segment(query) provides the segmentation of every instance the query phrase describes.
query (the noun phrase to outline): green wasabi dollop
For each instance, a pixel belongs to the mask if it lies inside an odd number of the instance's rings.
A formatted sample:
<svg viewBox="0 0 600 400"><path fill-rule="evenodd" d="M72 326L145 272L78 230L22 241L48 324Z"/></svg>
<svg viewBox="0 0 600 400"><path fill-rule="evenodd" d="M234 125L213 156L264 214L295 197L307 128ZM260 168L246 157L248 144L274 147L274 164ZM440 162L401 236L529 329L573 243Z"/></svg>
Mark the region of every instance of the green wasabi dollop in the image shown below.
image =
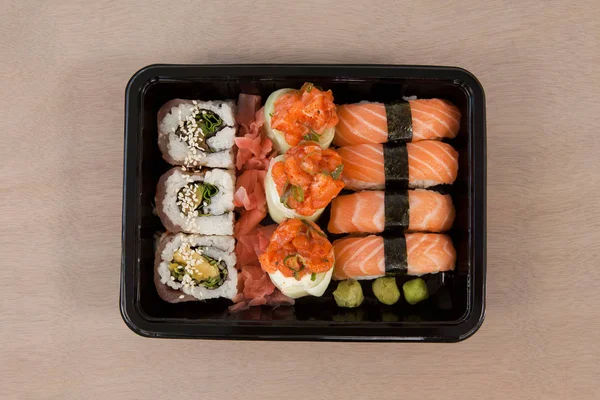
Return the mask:
<svg viewBox="0 0 600 400"><path fill-rule="evenodd" d="M396 279L393 277L382 277L378 278L373 282L372 287L374 294L379 301L384 304L388 305L392 305L396 303L400 298L400 292L396 283Z"/></svg>
<svg viewBox="0 0 600 400"><path fill-rule="evenodd" d="M402 287L405 299L409 304L413 305L425 300L429 297L428 289L426 284L424 280L420 278L417 278L404 283L403 287Z"/></svg>
<svg viewBox="0 0 600 400"><path fill-rule="evenodd" d="M333 293L334 298L336 302L339 307L352 308L359 307L362 303L364 299L362 288L359 282L352 279L339 282L338 286Z"/></svg>

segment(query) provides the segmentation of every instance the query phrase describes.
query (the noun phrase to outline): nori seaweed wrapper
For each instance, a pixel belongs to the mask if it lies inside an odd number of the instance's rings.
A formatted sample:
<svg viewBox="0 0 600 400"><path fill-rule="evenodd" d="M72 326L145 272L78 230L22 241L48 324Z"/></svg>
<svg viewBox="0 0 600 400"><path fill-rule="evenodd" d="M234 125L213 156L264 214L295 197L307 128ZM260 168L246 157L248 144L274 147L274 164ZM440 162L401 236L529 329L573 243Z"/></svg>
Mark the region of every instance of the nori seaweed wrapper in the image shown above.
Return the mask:
<svg viewBox="0 0 600 400"><path fill-rule="evenodd" d="M384 247L385 269L386 275L392 275L404 273L407 271L407 252L406 243L404 235L401 235L396 237L384 237Z"/></svg>
<svg viewBox="0 0 600 400"><path fill-rule="evenodd" d="M399 229L404 230L408 228L409 222L409 205L408 194L405 190L403 193L390 193L392 194L385 193L384 198L384 207L385 229Z"/></svg>
<svg viewBox="0 0 600 400"><path fill-rule="evenodd" d="M399 103L385 105L386 114L388 129L388 141L393 142L412 142L412 115L409 102L401 102Z"/></svg>
<svg viewBox="0 0 600 400"><path fill-rule="evenodd" d="M383 144L384 161L385 183L385 190L404 189L408 188L409 169L407 148L405 143L400 143L396 144Z"/></svg>

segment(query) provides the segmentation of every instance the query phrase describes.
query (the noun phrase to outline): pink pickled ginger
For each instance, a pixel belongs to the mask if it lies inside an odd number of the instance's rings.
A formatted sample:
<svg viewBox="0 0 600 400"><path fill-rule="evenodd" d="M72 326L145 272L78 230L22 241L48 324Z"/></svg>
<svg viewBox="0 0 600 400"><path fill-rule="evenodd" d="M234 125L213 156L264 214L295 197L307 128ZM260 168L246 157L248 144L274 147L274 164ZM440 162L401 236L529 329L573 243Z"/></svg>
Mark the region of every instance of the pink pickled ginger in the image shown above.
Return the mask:
<svg viewBox="0 0 600 400"><path fill-rule="evenodd" d="M236 168L243 172L237 177L236 188L234 195L234 204L238 209L240 216L235 224L234 233L236 240L235 252L237 257L238 277L238 293L233 300L235 304L230 307L230 311L235 312L244 310L254 306L269 305L273 306L287 304L294 304L294 300L282 294L272 283L267 273L263 271L257 258L266 250L271 236L278 225L261 226L260 222L267 216L267 210L264 183L265 176L272 156L272 142L261 132L264 121L263 109L257 110L261 100L259 96L240 94L238 101L238 112L235 118L239 125L239 135L235 140L238 150L236 157Z"/></svg>

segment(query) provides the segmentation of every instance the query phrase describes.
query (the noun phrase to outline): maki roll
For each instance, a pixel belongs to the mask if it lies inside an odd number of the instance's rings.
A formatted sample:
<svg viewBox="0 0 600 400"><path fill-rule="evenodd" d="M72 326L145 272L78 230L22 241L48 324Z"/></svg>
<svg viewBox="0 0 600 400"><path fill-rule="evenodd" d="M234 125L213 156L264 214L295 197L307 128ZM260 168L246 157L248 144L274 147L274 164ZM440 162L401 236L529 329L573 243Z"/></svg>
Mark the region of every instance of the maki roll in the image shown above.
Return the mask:
<svg viewBox="0 0 600 400"><path fill-rule="evenodd" d="M381 189L426 188L443 184L451 184L456 180L458 172L458 153L450 144L432 140L427 140L414 143L384 144L365 144L342 147L337 150L343 159L344 169L342 176L347 188L352 190Z"/></svg>
<svg viewBox="0 0 600 400"><path fill-rule="evenodd" d="M328 231L335 234L344 233L377 233L392 229L399 228L405 231L443 232L451 229L455 215L455 209L450 195L445 195L432 191L418 189L405 191L401 193L387 193L383 191L364 191L348 195L339 196L332 201L331 216L328 226Z"/></svg>
<svg viewBox="0 0 600 400"><path fill-rule="evenodd" d="M309 83L305 83L300 90L290 89L281 89L274 92L269 96L264 106L265 130L266 135L272 140L274 148L281 154L287 151L290 147L298 145L302 140L314 140L324 149L330 146L333 139L338 120L331 90L324 91Z"/></svg>
<svg viewBox="0 0 600 400"><path fill-rule="evenodd" d="M157 213L163 224L168 231L194 233L208 235L233 235L234 215L233 193L235 186L235 180L233 172L220 169L213 169L197 172L185 172L176 167L163 174L159 180L155 199Z"/></svg>
<svg viewBox="0 0 600 400"><path fill-rule="evenodd" d="M235 103L231 101L203 101L177 99L167 102L158 112L158 144L164 159L171 164L194 168L202 166L224 168L233 168L234 163L233 148L237 127L235 123Z"/></svg>
<svg viewBox="0 0 600 400"><path fill-rule="evenodd" d="M334 144L340 146L394 142L413 142L430 139L455 138L459 130L461 114L458 108L450 102L440 99L419 99L393 104L388 104L364 102L339 106L337 110L339 121L336 130Z"/></svg>
<svg viewBox="0 0 600 400"><path fill-rule="evenodd" d="M269 214L275 222L280 222L287 218L305 218L313 221L317 219L333 198L337 196L344 186L341 176L343 169L342 160L339 154L333 149L322 149L316 141L304 141L290 149L283 155L277 157L272 161L265 178L265 191Z"/></svg>
<svg viewBox="0 0 600 400"><path fill-rule="evenodd" d="M440 272L454 270L456 261L456 252L449 236L444 234L422 233L408 233L403 236L387 237L372 235L364 237L348 237L337 240L333 243L336 262L332 279L338 280L349 279L373 279L387 275L403 274L419 276L425 274L434 274Z"/></svg>
<svg viewBox="0 0 600 400"><path fill-rule="evenodd" d="M320 297L324 293L331 279L334 265L334 251L324 232L313 222L297 219L289 219L279 225L272 235L266 250L259 258L262 269L267 272L274 285L285 295L294 299L309 295Z"/></svg>
<svg viewBox="0 0 600 400"><path fill-rule="evenodd" d="M172 303L219 298L233 299L237 293L237 280L236 257L234 251L235 242L233 237L227 236L212 236L190 235L180 233L168 235L162 239L156 253L155 260L154 281L159 295L163 300Z"/></svg>

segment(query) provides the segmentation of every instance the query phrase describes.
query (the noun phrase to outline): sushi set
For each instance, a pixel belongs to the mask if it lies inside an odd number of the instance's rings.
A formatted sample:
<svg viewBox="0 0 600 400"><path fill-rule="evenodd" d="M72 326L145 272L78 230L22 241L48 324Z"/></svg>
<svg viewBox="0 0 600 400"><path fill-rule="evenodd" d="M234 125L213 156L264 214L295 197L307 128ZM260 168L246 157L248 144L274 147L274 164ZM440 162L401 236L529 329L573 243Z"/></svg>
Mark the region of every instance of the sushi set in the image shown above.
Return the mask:
<svg viewBox="0 0 600 400"><path fill-rule="evenodd" d="M476 79L464 70L449 67L262 65L213 66L157 65L144 68L132 77L126 91L125 152L123 212L123 254L121 284L121 314L130 328L143 336L240 339L424 341L460 341L473 334L483 321L485 293L485 107L483 91Z"/></svg>

